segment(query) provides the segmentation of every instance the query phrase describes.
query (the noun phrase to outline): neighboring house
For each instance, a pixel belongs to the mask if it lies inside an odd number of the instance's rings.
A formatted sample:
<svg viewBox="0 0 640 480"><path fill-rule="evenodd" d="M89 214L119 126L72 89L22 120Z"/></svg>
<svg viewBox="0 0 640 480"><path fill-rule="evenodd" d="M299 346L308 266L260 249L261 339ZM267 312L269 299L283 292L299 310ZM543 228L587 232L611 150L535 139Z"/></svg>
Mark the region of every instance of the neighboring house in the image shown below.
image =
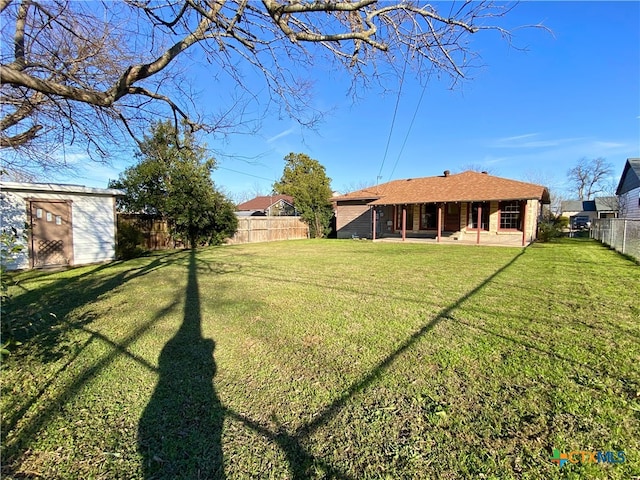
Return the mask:
<svg viewBox="0 0 640 480"><path fill-rule="evenodd" d="M17 231L20 241L26 247L7 268L16 269L79 265L115 260L116 228L115 197L122 194L120 190L94 188L72 185L0 182L0 211L2 219L2 230L9 231L13 228Z"/></svg>
<svg viewBox="0 0 640 480"><path fill-rule="evenodd" d="M640 158L629 158L626 162L625 166L616 190L616 195L618 196L620 208L620 217L631 219L640 219Z"/></svg>
<svg viewBox="0 0 640 480"><path fill-rule="evenodd" d="M270 196L258 196L248 201L237 205L236 210L236 214L240 216L293 216L297 215L294 205L294 201L293 197L286 195L272 195Z"/></svg>
<svg viewBox="0 0 640 480"><path fill-rule="evenodd" d="M455 174L445 171L443 176L398 180L349 193L332 199L335 205L337 238L378 238L389 236L435 238L439 241L443 235L458 240L470 239L478 243L498 242L524 246L536 238L537 224L542 205L550 203L549 192L545 187L471 171Z"/></svg>
<svg viewBox="0 0 640 480"><path fill-rule="evenodd" d="M608 218L616 218L618 215L618 197L609 197L597 197L593 200L570 200L561 202L561 216L569 218L571 228L577 229L589 227L594 219Z"/></svg>

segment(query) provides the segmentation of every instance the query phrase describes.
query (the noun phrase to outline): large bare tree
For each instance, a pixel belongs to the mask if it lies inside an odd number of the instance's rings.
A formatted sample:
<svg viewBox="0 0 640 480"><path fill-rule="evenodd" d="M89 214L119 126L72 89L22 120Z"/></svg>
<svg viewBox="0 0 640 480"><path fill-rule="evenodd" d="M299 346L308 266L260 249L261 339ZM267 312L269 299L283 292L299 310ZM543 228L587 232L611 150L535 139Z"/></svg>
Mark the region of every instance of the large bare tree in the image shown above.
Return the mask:
<svg viewBox="0 0 640 480"><path fill-rule="evenodd" d="M607 188L608 177L612 172L612 165L603 158L588 159L582 158L577 162L575 166L568 171L568 177L579 200L591 200L596 194L604 192Z"/></svg>
<svg viewBox="0 0 640 480"><path fill-rule="evenodd" d="M260 96L263 105L275 105L304 125L312 125L319 118L310 105L310 91L304 75L319 57L327 58L350 73L357 87L373 81L385 82L383 74L403 71L406 64L425 82L432 70L452 76L453 81L464 76L476 57L469 45L469 35L490 28L508 36L508 32L495 25L496 18L504 15L510 7L488 2L442 2L439 7L414 0L137 0L94 2L65 0L0 0L1 28L0 89L0 146L7 152L19 152L4 163L4 169L17 172L61 167L49 154L58 145L81 144L96 157L107 156L113 145L122 143L122 135L137 139L151 122L166 117L209 132L226 133L238 128L248 119L245 108ZM215 111L197 106L185 80L193 57L208 64L212 79L225 74L236 83L228 104ZM258 72L265 83L260 94L246 85L245 74Z"/></svg>

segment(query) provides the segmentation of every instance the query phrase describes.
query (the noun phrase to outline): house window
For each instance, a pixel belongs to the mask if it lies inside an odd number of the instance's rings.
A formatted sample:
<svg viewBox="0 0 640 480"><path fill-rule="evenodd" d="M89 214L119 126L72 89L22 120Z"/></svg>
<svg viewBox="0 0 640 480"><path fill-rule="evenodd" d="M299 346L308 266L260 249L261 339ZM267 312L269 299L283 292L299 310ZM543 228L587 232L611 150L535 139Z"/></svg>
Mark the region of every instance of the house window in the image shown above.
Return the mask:
<svg viewBox="0 0 640 480"><path fill-rule="evenodd" d="M396 208L396 230L402 230L402 214L403 210L406 210L406 230L413 230L413 205L397 205Z"/></svg>
<svg viewBox="0 0 640 480"><path fill-rule="evenodd" d="M422 204L420 207L420 230L437 229L437 204Z"/></svg>
<svg viewBox="0 0 640 480"><path fill-rule="evenodd" d="M46 212L46 220L47 222L51 222L53 220L53 216L51 212Z"/></svg>
<svg viewBox="0 0 640 480"><path fill-rule="evenodd" d="M41 208L37 208L36 211L36 218L40 219L43 218L43 210Z"/></svg>
<svg viewBox="0 0 640 480"><path fill-rule="evenodd" d="M481 230L488 230L489 224L490 204L487 202L473 202L469 211L470 217L468 223L470 229L478 229L478 209L481 208L481 212L480 227Z"/></svg>
<svg viewBox="0 0 640 480"><path fill-rule="evenodd" d="M522 218L521 213L522 204L518 201L512 201L508 202L500 202L500 229L511 230L521 230L521 222Z"/></svg>

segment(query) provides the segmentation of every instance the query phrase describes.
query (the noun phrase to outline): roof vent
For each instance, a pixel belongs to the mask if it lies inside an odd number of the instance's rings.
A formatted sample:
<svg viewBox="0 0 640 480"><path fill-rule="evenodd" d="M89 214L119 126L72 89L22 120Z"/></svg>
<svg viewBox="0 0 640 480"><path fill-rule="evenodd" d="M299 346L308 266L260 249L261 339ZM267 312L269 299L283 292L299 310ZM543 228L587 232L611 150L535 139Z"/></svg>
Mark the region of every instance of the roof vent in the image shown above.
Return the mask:
<svg viewBox="0 0 640 480"><path fill-rule="evenodd" d="M450 171L449 170L445 170L444 172L444 176L447 177L450 175Z"/></svg>

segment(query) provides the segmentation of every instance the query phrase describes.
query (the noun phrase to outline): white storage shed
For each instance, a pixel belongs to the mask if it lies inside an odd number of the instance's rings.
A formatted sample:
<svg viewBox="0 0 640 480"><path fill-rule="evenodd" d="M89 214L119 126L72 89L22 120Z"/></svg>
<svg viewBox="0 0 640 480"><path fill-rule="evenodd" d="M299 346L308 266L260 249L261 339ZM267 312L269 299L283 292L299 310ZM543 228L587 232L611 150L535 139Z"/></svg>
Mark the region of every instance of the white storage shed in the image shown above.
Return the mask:
<svg viewBox="0 0 640 480"><path fill-rule="evenodd" d="M12 263L6 266L10 269L20 269L80 265L115 260L116 224L115 197L122 194L120 190L83 187L85 186L42 183L26 183L0 182L0 213L2 230L16 229L19 238L25 247Z"/></svg>

